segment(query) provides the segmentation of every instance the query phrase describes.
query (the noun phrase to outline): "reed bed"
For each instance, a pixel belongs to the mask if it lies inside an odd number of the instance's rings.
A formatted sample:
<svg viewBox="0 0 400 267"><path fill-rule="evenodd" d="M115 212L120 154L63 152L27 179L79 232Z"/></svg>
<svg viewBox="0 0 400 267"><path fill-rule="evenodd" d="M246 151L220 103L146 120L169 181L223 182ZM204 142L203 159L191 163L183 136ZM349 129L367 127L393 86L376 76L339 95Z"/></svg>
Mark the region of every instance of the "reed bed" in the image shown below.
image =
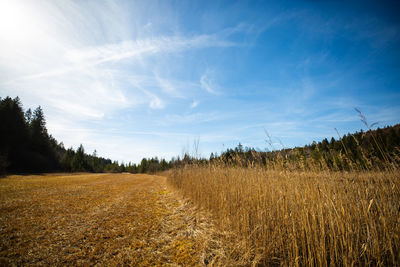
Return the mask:
<svg viewBox="0 0 400 267"><path fill-rule="evenodd" d="M210 212L219 231L230 234L225 241L230 244L229 259L219 264L239 265L258 264L265 265L306 266L363 266L367 265L388 266L400 266L400 179L397 171L342 172L330 171L271 169L262 166L242 167L219 164L194 165L170 171L168 179L169 183L176 188L188 199L202 209Z"/></svg>

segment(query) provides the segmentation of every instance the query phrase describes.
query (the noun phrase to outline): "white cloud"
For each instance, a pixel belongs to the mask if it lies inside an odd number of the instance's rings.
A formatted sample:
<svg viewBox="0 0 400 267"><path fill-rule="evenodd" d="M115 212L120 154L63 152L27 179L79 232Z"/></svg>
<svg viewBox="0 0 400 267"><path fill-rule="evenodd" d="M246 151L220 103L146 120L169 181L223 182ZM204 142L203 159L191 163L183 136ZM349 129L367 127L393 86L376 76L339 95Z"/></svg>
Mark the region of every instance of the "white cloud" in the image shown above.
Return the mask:
<svg viewBox="0 0 400 267"><path fill-rule="evenodd" d="M219 95L220 93L218 90L219 86L212 80L210 76L211 72L208 68L203 74L200 79L200 83L201 87L207 91L209 93L215 95Z"/></svg>
<svg viewBox="0 0 400 267"><path fill-rule="evenodd" d="M107 62L118 61L129 58L160 53L171 53L182 52L189 49L198 49L212 47L225 47L234 46L235 43L219 39L218 35L202 35L197 35L189 37L181 36L164 36L149 38L124 41L120 43L113 43L100 46L88 47L81 49L68 52L68 58L72 61L81 63L87 61L92 63L90 64L99 64Z"/></svg>
<svg viewBox="0 0 400 267"><path fill-rule="evenodd" d="M199 113L194 113L181 115L175 114L169 114L165 116L165 120L160 124L164 125L168 125L185 124L204 123L205 122L216 121L224 119L227 116L214 112L210 112L206 113L198 112Z"/></svg>
<svg viewBox="0 0 400 267"><path fill-rule="evenodd" d="M192 109L198 106L199 104L199 102L197 101L193 101L191 105L190 104L190 108L192 108Z"/></svg>
<svg viewBox="0 0 400 267"><path fill-rule="evenodd" d="M165 107L165 103L158 97L154 95L153 94L151 98L150 105L149 103L150 108L155 109L163 109Z"/></svg>
<svg viewBox="0 0 400 267"><path fill-rule="evenodd" d="M163 109L165 106L165 104L163 100L157 95L149 90L145 89L144 83L145 84L149 81L146 79L132 79L131 78L130 83L145 94L146 100L146 101L151 109Z"/></svg>
<svg viewBox="0 0 400 267"><path fill-rule="evenodd" d="M177 87L178 87L177 84L175 84L171 81L167 79L160 78L156 73L155 76L156 81L157 79L158 84L164 92L173 97L181 98L185 98L184 97Z"/></svg>

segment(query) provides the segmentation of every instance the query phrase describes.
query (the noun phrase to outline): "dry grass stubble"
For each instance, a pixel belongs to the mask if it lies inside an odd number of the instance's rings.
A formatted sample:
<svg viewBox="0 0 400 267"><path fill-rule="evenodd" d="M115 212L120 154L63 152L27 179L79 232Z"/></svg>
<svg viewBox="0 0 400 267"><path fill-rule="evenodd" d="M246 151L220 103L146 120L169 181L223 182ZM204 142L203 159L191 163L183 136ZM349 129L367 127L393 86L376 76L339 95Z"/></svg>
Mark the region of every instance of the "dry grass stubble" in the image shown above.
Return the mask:
<svg viewBox="0 0 400 267"><path fill-rule="evenodd" d="M163 265L202 265L206 262L212 262L220 244L216 241L212 245L214 232L209 222L175 194L167 189L165 178L159 176L120 174L79 174L81 175L11 176L0 179L0 265L24 265L28 264L41 265L128 265L136 266Z"/></svg>

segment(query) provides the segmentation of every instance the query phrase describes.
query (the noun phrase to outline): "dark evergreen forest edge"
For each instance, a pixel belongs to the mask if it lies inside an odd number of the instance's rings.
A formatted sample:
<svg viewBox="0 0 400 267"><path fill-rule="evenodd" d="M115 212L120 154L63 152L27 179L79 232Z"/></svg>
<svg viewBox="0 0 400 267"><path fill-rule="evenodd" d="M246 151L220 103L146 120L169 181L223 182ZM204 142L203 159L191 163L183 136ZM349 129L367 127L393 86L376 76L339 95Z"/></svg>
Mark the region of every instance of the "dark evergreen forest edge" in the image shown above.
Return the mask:
<svg viewBox="0 0 400 267"><path fill-rule="evenodd" d="M173 158L169 161L156 158L143 158L140 164L125 164L98 156L95 151L91 154L86 154L84 148L81 144L75 151L72 147L67 149L47 132L45 114L40 106L33 111L29 109L24 111L19 98L0 98L0 173L74 172L111 172L152 173L190 164L207 164L220 163L239 166L265 166L269 168L282 167L289 169L305 169L315 168L335 170L381 170L398 166L400 162L400 124L371 130L372 125L368 125L364 116L358 111L361 119L366 126L367 130L341 136L336 141L333 137L329 140L325 139L302 147L275 149L270 138L266 141L271 145L271 151L262 151L240 145L233 149L228 149L220 154L212 153L209 159L201 158L186 153L181 157Z"/></svg>

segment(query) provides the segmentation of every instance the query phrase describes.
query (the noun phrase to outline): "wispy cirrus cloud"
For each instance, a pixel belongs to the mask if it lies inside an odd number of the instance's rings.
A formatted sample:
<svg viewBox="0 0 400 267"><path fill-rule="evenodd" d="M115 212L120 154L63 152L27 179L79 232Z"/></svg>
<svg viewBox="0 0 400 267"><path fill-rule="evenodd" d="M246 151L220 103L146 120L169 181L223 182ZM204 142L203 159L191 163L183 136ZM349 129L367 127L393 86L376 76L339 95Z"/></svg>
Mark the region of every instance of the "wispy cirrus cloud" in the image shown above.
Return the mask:
<svg viewBox="0 0 400 267"><path fill-rule="evenodd" d="M215 95L219 95L221 94L220 89L220 87L218 86L213 78L214 74L210 69L206 69L206 71L204 72L200 78L200 83L201 87L209 93Z"/></svg>
<svg viewBox="0 0 400 267"><path fill-rule="evenodd" d="M115 44L108 44L101 46L89 47L69 52L68 57L73 61L79 61L77 62L88 61L93 62L93 64L99 64L107 62L118 61L144 55L150 55L160 53L170 53L183 52L190 49L199 49L211 47L229 47L238 45L237 43L223 39L217 34L205 34L190 36L163 36L152 38L129 40Z"/></svg>
<svg viewBox="0 0 400 267"><path fill-rule="evenodd" d="M207 34L144 36L133 39L125 39L131 36L128 29L129 25L123 23L121 16L110 24L106 22L113 18L112 14L127 14L111 0L109 4L110 14L97 6L88 5L93 8L94 16L87 16L87 9L82 6L67 2L44 2L35 7L28 3L26 8L30 9L31 15L37 18L41 17L39 30L35 33L38 37L30 48L21 44L15 47L3 43L0 47L2 50L0 67L4 74L0 78L4 93L15 93L29 99L27 104L38 103L72 116L76 115L79 119L90 118L102 118L108 112L140 104L147 102L150 109L165 109L166 102L162 94L172 97L184 98L189 89L195 90L201 87L200 83L163 78L152 67L148 67L147 58L163 57L188 51L213 47L231 47L238 44L229 40L230 33L236 32L241 29L230 30ZM91 35L90 28L94 31L98 30L100 25L103 32L100 40L102 45L88 45L88 39L86 34ZM134 68L139 73L145 73L140 78L137 74L127 78L126 73L132 62L140 63ZM138 91L127 90L126 85L131 83L131 79L137 79L134 86ZM72 15L77 20L65 21ZM63 28L55 28L50 25L62 25ZM50 10L59 16L49 15ZM152 26L148 21L146 29ZM99 19L94 22L93 17Z"/></svg>
<svg viewBox="0 0 400 267"><path fill-rule="evenodd" d="M184 124L191 125L198 124L215 121L219 121L222 120L228 116L225 114L219 114L215 112L201 113L203 112L195 112L197 113L181 114L168 114L165 116L165 120L164 120L160 123L163 125L175 125Z"/></svg>
<svg viewBox="0 0 400 267"><path fill-rule="evenodd" d="M121 43L90 47L81 47L78 49L64 49L64 51L59 51L64 58L60 68L53 68L39 72L20 77L16 77L11 81L39 79L49 77L66 75L72 72L80 71L95 67L102 68L107 63L113 63L136 58L141 58L157 54L180 53L190 49L199 49L213 47L228 47L237 45L233 42L220 39L216 33L211 35L200 35L191 37L175 36L164 36L156 38L123 41ZM161 86L168 87L167 81L163 80L156 76L156 79L161 81ZM204 77L204 82L207 82L205 75ZM7 80L2 82L7 83Z"/></svg>

